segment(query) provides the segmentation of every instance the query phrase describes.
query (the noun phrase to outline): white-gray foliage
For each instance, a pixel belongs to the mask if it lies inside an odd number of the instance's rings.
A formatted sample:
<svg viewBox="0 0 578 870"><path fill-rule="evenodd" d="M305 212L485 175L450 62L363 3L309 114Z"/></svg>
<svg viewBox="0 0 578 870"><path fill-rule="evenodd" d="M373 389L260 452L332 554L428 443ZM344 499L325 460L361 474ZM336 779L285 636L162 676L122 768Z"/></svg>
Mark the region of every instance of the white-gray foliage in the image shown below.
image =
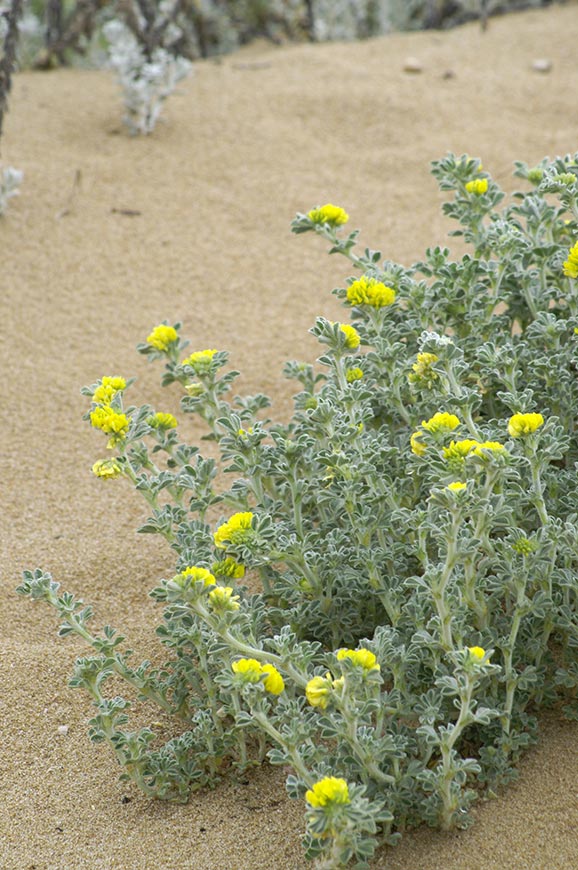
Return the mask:
<svg viewBox="0 0 578 870"><path fill-rule="evenodd" d="M389 16L389 0L315 0L313 5L314 21L314 36L317 41L338 40L346 40L383 33L388 30Z"/></svg>
<svg viewBox="0 0 578 870"><path fill-rule="evenodd" d="M23 172L11 167L7 167L0 171L0 216L6 212L9 199L19 194L19 187L23 179Z"/></svg>
<svg viewBox="0 0 578 870"><path fill-rule="evenodd" d="M103 30L109 45L109 63L116 73L123 92L125 112L123 119L132 134L150 134L154 128L160 114L163 102L175 89L178 82L190 73L192 65L187 59L173 55L163 47L153 49L150 59L131 31L120 20L112 20L105 24Z"/></svg>

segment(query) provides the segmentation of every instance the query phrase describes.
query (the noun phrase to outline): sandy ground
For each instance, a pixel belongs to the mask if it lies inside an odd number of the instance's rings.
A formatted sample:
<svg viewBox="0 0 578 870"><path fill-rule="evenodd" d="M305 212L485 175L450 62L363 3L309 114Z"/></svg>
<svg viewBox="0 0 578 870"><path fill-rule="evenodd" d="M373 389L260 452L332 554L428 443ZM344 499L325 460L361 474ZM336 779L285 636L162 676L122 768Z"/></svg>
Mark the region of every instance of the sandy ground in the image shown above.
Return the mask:
<svg viewBox="0 0 578 870"><path fill-rule="evenodd" d="M108 73L75 71L17 75L2 146L2 161L25 170L23 193L0 224L0 348L3 375L0 456L2 578L0 689L0 867L4 870L91 868L230 870L298 870L301 866L302 807L285 799L281 772L263 768L245 784L229 782L181 807L154 803L117 781L118 769L109 751L88 743L89 700L66 686L72 662L84 649L72 640L56 640L53 614L12 594L23 568L45 567L66 587L96 605L96 624L110 623L127 632L140 657L155 649L150 633L158 612L145 593L173 568L172 556L159 540L134 534L147 513L127 484L98 482L90 473L91 463L105 454L102 436L80 420L86 404L78 389L105 374L137 375L134 398L176 412L179 395L159 387L159 372L133 351L159 321L182 319L195 348L225 347L243 373L243 391L272 394L277 415L288 415L292 388L279 374L285 359L313 359L318 348L307 331L317 314L338 318L340 309L329 291L350 273L344 260L328 258L320 240L291 236L288 225L294 213L331 200L346 207L366 243L405 263L419 257L426 246L444 242L449 226L438 210L442 199L429 172L429 161L451 151L481 156L485 167L509 190L514 159L530 162L578 149L578 4L494 19L485 35L474 25L450 32L390 36L366 43L284 47L256 46L223 60L196 65L196 74L166 106L165 121L149 139L131 139L121 130L119 93ZM550 717L543 722L543 739L523 762L519 782L497 800L479 805L473 829L450 836L425 830L408 835L398 849L381 851L373 867L400 870L572 870L578 865L578 726ZM403 60L412 54L424 64L421 75L402 72ZM548 75L530 69L535 58L549 58L554 65ZM192 439L198 434L190 420L185 421Z"/></svg>

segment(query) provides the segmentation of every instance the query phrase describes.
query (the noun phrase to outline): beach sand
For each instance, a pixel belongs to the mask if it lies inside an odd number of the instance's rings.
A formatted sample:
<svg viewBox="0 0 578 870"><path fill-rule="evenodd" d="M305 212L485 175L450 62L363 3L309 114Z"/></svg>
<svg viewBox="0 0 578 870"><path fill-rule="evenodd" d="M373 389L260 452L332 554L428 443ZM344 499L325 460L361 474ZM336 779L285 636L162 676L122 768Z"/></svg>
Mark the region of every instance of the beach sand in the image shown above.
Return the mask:
<svg viewBox="0 0 578 870"><path fill-rule="evenodd" d="M118 779L119 769L110 751L87 740L90 699L66 686L75 657L87 653L79 641L57 638L54 614L13 594L24 568L44 567L66 588L96 606L95 628L109 622L128 636L138 658L159 655L152 629L161 612L146 593L174 568L173 556L160 539L135 534L148 512L127 483L98 481L90 472L93 461L106 455L103 436L80 419L88 406L78 390L107 373L138 377L132 399L178 414L178 391L160 389L160 367L150 365L133 350L161 320L182 321L195 349L224 348L242 374L239 393L265 392L274 398L274 415L288 418L294 388L280 372L286 359L314 360L319 348L308 332L318 314L337 319L342 310L330 291L350 274L346 260L328 256L320 239L292 236L288 226L295 213L330 201L346 207L365 244L406 265L421 256L427 246L446 243L451 224L439 213L443 198L429 172L429 162L450 151L482 157L485 169L509 192L522 183L511 178L514 160L536 161L578 150L578 4L569 4L493 19L486 35L475 24L451 31L393 35L354 44L251 46L232 56L196 64L195 73L166 104L164 120L150 138L131 138L122 130L120 93L110 73L78 70L17 74L2 142L2 161L25 171L23 190L0 223L0 350L3 372L0 461L2 573L0 689L0 867L4 870L122 869L127 870L296 870L305 866L302 855L303 807L286 799L282 771L263 767L242 782L229 781L179 807L151 801ZM543 717L541 741L521 763L519 781L494 800L478 804L471 830L448 834L423 829L406 835L399 848L381 850L372 866L394 870L569 870L578 866L578 726L550 714ZM421 74L402 71L408 55L422 62ZM187 417L182 426L194 441L203 430ZM552 60L548 75L531 69L537 58Z"/></svg>

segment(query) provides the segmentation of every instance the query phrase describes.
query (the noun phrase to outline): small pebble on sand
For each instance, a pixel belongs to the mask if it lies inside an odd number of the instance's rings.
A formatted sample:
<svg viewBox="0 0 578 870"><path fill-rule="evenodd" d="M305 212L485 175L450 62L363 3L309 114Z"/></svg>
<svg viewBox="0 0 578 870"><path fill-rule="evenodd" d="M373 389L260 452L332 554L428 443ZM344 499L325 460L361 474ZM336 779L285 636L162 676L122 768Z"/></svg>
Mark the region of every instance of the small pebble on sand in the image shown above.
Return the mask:
<svg viewBox="0 0 578 870"><path fill-rule="evenodd" d="M421 62L418 58L412 57L408 57L404 60L403 67L403 71L409 73L415 74L416 73L421 73L423 70L423 66Z"/></svg>
<svg viewBox="0 0 578 870"><path fill-rule="evenodd" d="M552 68L552 62L548 59L543 58L535 59L532 63L532 68L535 72L542 73L549 73Z"/></svg>

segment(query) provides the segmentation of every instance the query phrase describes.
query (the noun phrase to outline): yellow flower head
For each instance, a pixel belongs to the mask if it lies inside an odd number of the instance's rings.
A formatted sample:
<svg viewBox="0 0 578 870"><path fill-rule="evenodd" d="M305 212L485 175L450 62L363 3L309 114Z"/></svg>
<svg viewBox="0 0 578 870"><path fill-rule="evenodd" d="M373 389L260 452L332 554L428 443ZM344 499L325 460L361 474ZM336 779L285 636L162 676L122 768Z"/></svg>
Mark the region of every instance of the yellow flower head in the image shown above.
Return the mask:
<svg viewBox="0 0 578 870"><path fill-rule="evenodd" d="M485 179L475 179L466 183L465 187L468 193L471 193L478 196L482 195L487 192L488 188L488 180L484 178Z"/></svg>
<svg viewBox="0 0 578 870"><path fill-rule="evenodd" d="M202 581L205 587L216 585L216 580L213 574L203 567L189 566L184 569L177 575L172 580L182 586L187 585L187 578L190 578L190 583L193 584L199 581Z"/></svg>
<svg viewBox="0 0 578 870"><path fill-rule="evenodd" d="M568 258L563 265L564 275L575 279L578 278L578 240L569 251Z"/></svg>
<svg viewBox="0 0 578 870"><path fill-rule="evenodd" d="M380 670L380 666L377 662L376 656L371 652L364 648L358 650L344 649L337 651L336 656L339 661L346 659L351 660L353 664L362 668L367 672Z"/></svg>
<svg viewBox="0 0 578 870"><path fill-rule="evenodd" d="M92 467L93 474L102 479L115 479L122 475L122 470L118 463L114 460L98 460Z"/></svg>
<svg viewBox="0 0 578 870"><path fill-rule="evenodd" d="M313 223L318 225L327 224L336 227L344 224L348 221L349 217L343 208L331 204L327 204L319 207L308 212L308 217Z"/></svg>
<svg viewBox="0 0 578 870"><path fill-rule="evenodd" d="M123 377L104 376L93 394L92 399L96 404L107 405L111 402L115 395L126 388L126 382Z"/></svg>
<svg viewBox="0 0 578 870"><path fill-rule="evenodd" d="M128 433L130 422L129 418L123 413L118 412L109 406L98 407L90 413L90 420L93 427L99 429L105 433L113 436L115 440L120 440Z"/></svg>
<svg viewBox="0 0 578 870"><path fill-rule="evenodd" d="M535 542L530 540L526 537L522 537L515 541L512 546L515 552L521 555L529 555L536 550L537 546Z"/></svg>
<svg viewBox="0 0 578 870"><path fill-rule="evenodd" d="M326 709L329 702L332 689L332 679L331 675L328 671L325 677L317 676L313 677L306 685L305 692L307 700L311 706L318 707L322 710Z"/></svg>
<svg viewBox="0 0 578 870"><path fill-rule="evenodd" d="M466 439L457 442L451 441L448 447L443 448L443 456L447 461L458 460L462 460L474 450L480 446L480 442L474 439Z"/></svg>
<svg viewBox="0 0 578 870"><path fill-rule="evenodd" d="M422 427L427 431L433 434L443 431L452 431L460 425L460 420L456 415L443 412L438 412L431 417L428 421L422 421Z"/></svg>
<svg viewBox="0 0 578 870"><path fill-rule="evenodd" d="M315 808L324 807L331 805L345 805L350 802L347 782L343 778L327 777L313 785L312 789L307 791L305 797L310 806Z"/></svg>
<svg viewBox="0 0 578 870"><path fill-rule="evenodd" d="M396 295L394 290L373 278L365 276L363 276L351 283L347 289L347 301L352 305L368 305L375 308L381 308L391 305L395 301Z"/></svg>
<svg viewBox="0 0 578 870"><path fill-rule="evenodd" d="M234 590L230 587L225 587L217 586L209 592L209 601L212 607L218 611L232 611L240 609L239 596L233 595Z"/></svg>
<svg viewBox="0 0 578 870"><path fill-rule="evenodd" d="M262 672L262 667L259 661L252 659L243 658L232 663L232 668L233 672L243 677L245 682L252 683L259 683Z"/></svg>
<svg viewBox="0 0 578 870"><path fill-rule="evenodd" d="M347 382L350 383L362 379L364 376L363 370L358 367L354 367L346 370L346 374L345 372Z"/></svg>
<svg viewBox="0 0 578 870"><path fill-rule="evenodd" d="M164 352L168 350L170 345L178 340L178 334L174 327L161 324L153 329L151 333L146 340L149 344L157 350Z"/></svg>
<svg viewBox="0 0 578 870"><path fill-rule="evenodd" d="M485 657L486 653L484 649L475 645L474 647L467 647L471 657L476 660L481 660Z"/></svg>
<svg viewBox="0 0 578 870"><path fill-rule="evenodd" d="M508 424L508 434L513 438L521 437L533 433L544 424L544 419L541 413L527 413L525 414L516 414L511 417Z"/></svg>
<svg viewBox="0 0 578 870"><path fill-rule="evenodd" d="M458 492L462 491L468 487L464 482L455 481L449 484L448 484L447 488L453 492Z"/></svg>
<svg viewBox="0 0 578 870"><path fill-rule="evenodd" d="M226 557L225 559L218 562L213 563L212 570L215 576L226 577L237 579L242 578L245 573L245 567L241 564L231 557Z"/></svg>
<svg viewBox="0 0 578 870"><path fill-rule="evenodd" d="M165 430L176 428L178 424L176 419L171 413L165 413L159 412L146 419L148 424L154 429Z"/></svg>
<svg viewBox="0 0 578 870"><path fill-rule="evenodd" d="M344 333L346 341L345 342L347 348L352 350L357 348L360 343L360 337L356 329L352 326L348 324L340 324L340 330Z"/></svg>
<svg viewBox="0 0 578 870"><path fill-rule="evenodd" d="M220 526L214 534L214 538L215 546L222 549L226 548L227 543L240 544L249 537L252 529L253 512L238 512L232 516L229 520Z"/></svg>
<svg viewBox="0 0 578 870"><path fill-rule="evenodd" d="M485 451L490 451L499 454L505 452L505 446L499 442L489 441L478 443L478 446L474 447L471 452L475 455L484 458L488 455L483 452Z"/></svg>
<svg viewBox="0 0 578 870"><path fill-rule="evenodd" d="M217 349L208 349L195 352L183 360L181 364L191 366L197 375L205 373L210 370L212 360L216 353L218 352Z"/></svg>
<svg viewBox="0 0 578 870"><path fill-rule="evenodd" d="M418 456L422 456L427 450L427 446L423 443L422 439L424 434L422 430L417 430L411 435L410 439L410 443L411 449L414 454Z"/></svg>
<svg viewBox="0 0 578 870"><path fill-rule="evenodd" d="M440 376L432 369L433 364L439 360L438 355L430 353L423 352L417 354L416 361L412 366L412 371L407 378L412 383L418 383L430 388L435 380Z"/></svg>
<svg viewBox="0 0 578 870"><path fill-rule="evenodd" d="M265 690L274 695L279 695L284 691L285 687L283 678L277 669L271 664L265 663L267 664L262 665L262 673L267 674L264 684Z"/></svg>

